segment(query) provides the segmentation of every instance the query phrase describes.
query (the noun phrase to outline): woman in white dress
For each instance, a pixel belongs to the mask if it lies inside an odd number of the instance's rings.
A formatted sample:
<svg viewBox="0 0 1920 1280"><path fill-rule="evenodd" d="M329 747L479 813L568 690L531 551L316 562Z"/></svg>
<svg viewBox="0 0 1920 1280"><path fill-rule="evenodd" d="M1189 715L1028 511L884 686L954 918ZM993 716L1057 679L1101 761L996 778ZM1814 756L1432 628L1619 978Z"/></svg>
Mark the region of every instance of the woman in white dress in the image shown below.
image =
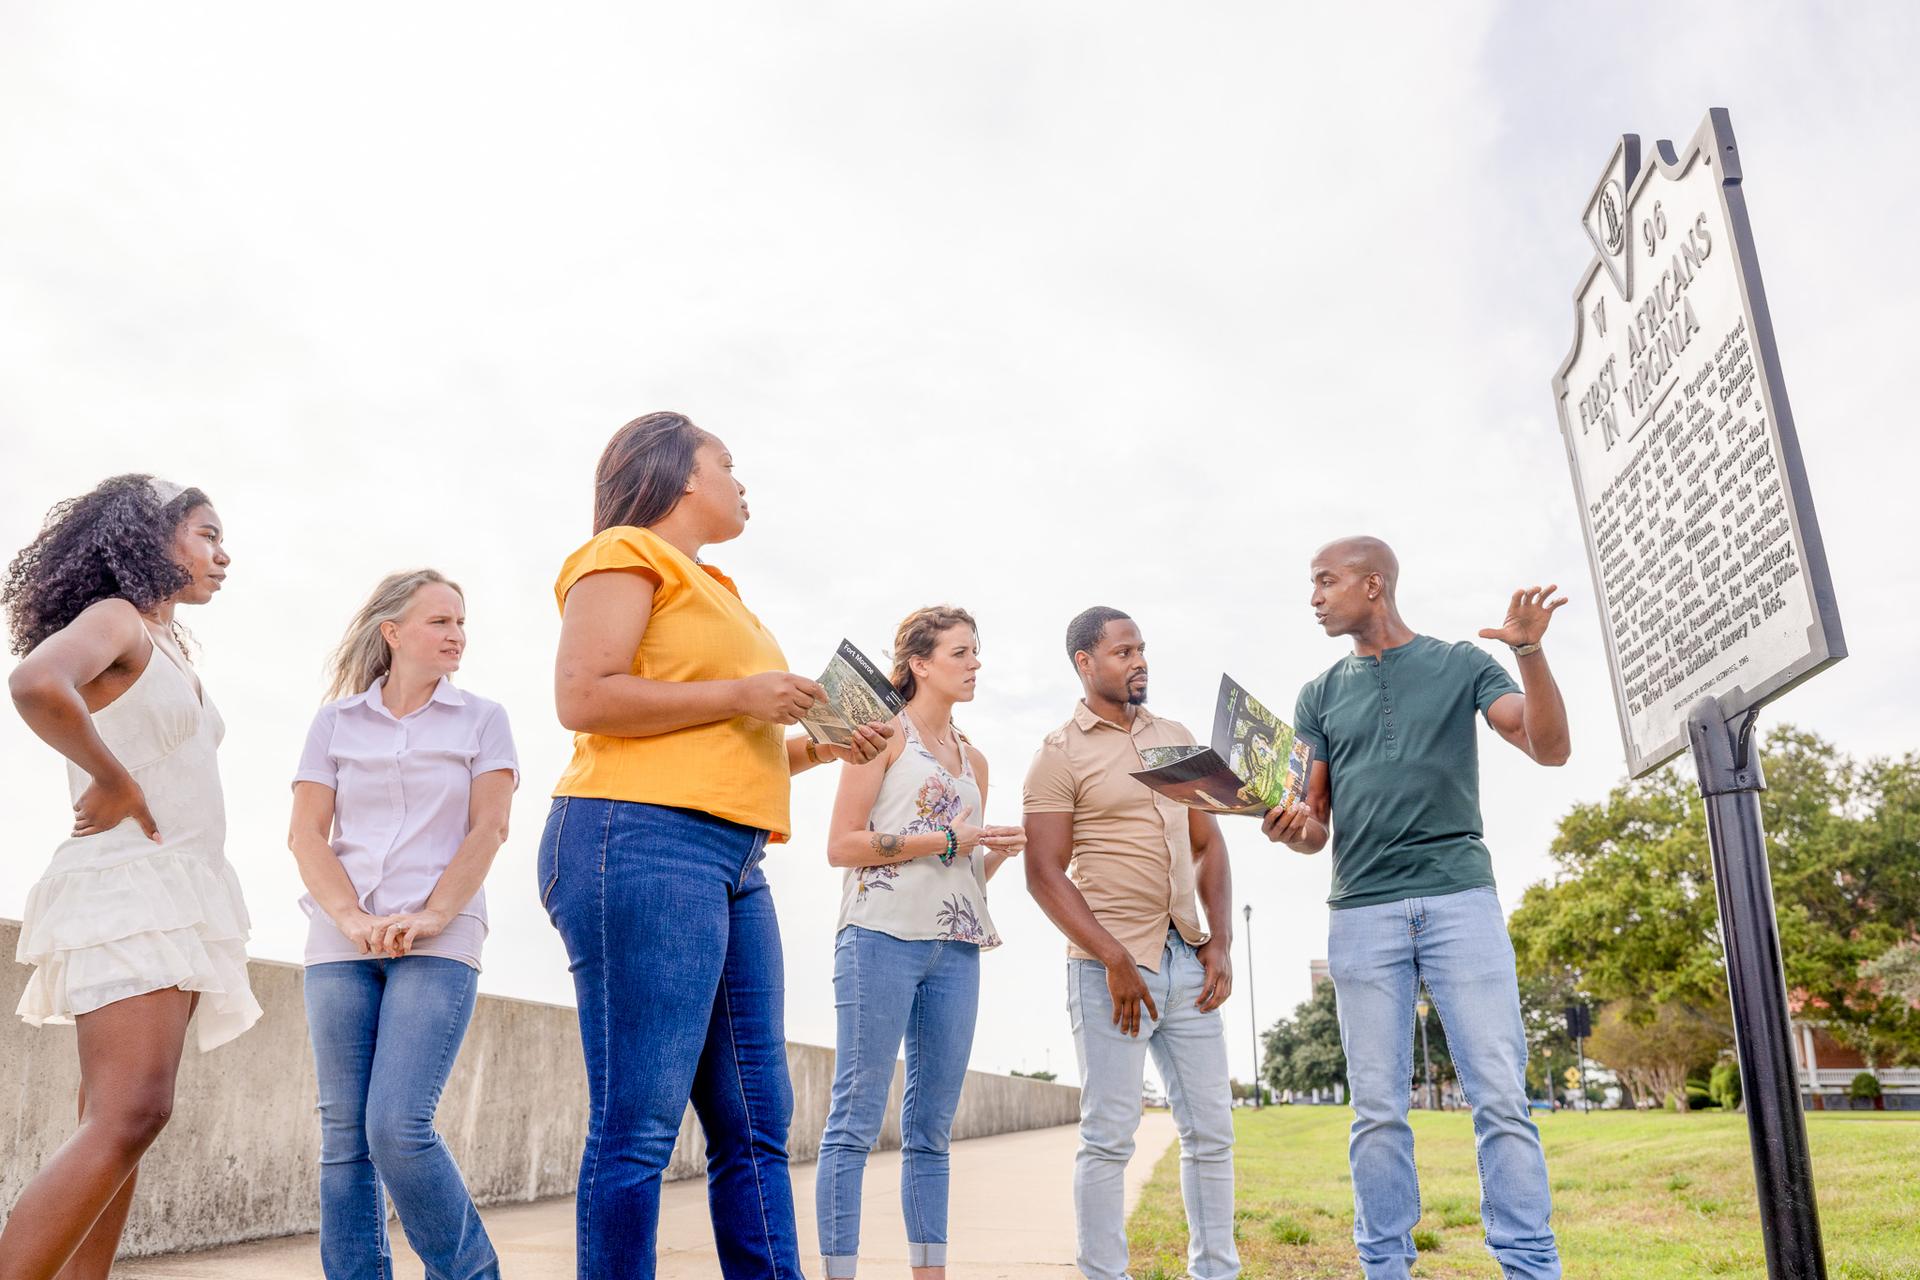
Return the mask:
<svg viewBox="0 0 1920 1280"><path fill-rule="evenodd" d="M29 1024L76 1023L81 1075L78 1129L23 1189L0 1236L0 1280L87 1280L108 1275L134 1190L138 1161L169 1119L178 1064L196 1008L199 1048L205 1051L236 1037L261 1016L245 972L248 920L237 879L223 856L224 812L216 756L223 723L181 651L176 606L207 603L221 588L229 563L219 519L204 492L130 474L55 507L38 537L13 560L3 591L13 649L25 657L8 682L13 700L26 725L67 759L75 823L27 902L16 959L35 966L17 1011Z"/></svg>

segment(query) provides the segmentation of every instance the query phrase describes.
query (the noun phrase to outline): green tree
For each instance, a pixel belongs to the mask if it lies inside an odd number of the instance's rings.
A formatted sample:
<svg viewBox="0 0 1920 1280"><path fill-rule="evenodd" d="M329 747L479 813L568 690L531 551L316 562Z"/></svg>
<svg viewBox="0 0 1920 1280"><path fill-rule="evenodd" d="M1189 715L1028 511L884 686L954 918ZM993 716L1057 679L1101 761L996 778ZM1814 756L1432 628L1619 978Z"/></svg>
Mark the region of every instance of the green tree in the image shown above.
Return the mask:
<svg viewBox="0 0 1920 1280"><path fill-rule="evenodd" d="M1816 736L1785 728L1770 736L1764 768L1769 789L1762 797L1788 986L1804 1015L1824 1022L1829 1032L1876 1063L1920 1062L1920 1015L1911 996L1889 988L1866 971L1891 948L1909 940L1920 915L1920 754L1856 764Z"/></svg>
<svg viewBox="0 0 1920 1280"><path fill-rule="evenodd" d="M1270 1090L1290 1090L1300 1093L1346 1085L1346 1059L1340 1038L1335 988L1331 982L1319 984L1309 1000L1297 1006L1291 1019L1280 1019L1263 1037L1264 1078ZM1427 992L1417 994L1430 1001L1427 1016L1428 1050L1436 1091L1455 1079L1444 1023ZM1406 1028L1413 1047L1408 1089L1418 1089L1422 1067L1418 1016L1410 1016Z"/></svg>
<svg viewBox="0 0 1920 1280"><path fill-rule="evenodd" d="M1590 998L1578 988L1570 972L1563 967L1547 973L1521 972L1519 981L1521 1008L1528 1047L1527 1078L1530 1096L1555 1098L1564 1086L1566 1070L1579 1065L1574 1043L1566 1031L1565 1008L1572 1004L1592 1004Z"/></svg>
<svg viewBox="0 0 1920 1280"><path fill-rule="evenodd" d="M1652 1005L1675 1002L1724 1018L1727 999L1708 846L1696 787L1669 768L1617 788L1604 803L1578 805L1564 818L1550 850L1559 869L1555 881L1531 886L1509 922L1521 972L1582 990L1601 1002L1633 1000Z"/></svg>
<svg viewBox="0 0 1920 1280"><path fill-rule="evenodd" d="M1655 1105L1670 1099L1677 1110L1689 1110L1687 1083L1690 1075L1704 1063L1711 1061L1729 1040L1726 1027L1675 1000L1656 1005L1637 1005L1629 1000L1610 1004L1597 1011L1588 1045L1592 1057L1613 1071L1641 1101Z"/></svg>
<svg viewBox="0 0 1920 1280"><path fill-rule="evenodd" d="M1920 1010L1897 988L1866 969L1907 938L1920 914L1920 754L1858 764L1815 735L1782 726L1764 744L1762 808L1788 985L1797 1009L1876 1062L1920 1061ZM1577 806L1563 818L1551 850L1558 868L1554 880L1529 887L1510 924L1522 975L1570 984L1604 1002L1627 1002L1624 1019L1645 1027L1661 1007L1672 1004L1696 1022L1731 1028L1704 809L1692 778L1670 768L1616 788L1604 802Z"/></svg>
<svg viewBox="0 0 1920 1280"><path fill-rule="evenodd" d="M1281 1019L1263 1036L1264 1075L1267 1085L1278 1093L1287 1090L1302 1093L1345 1086L1347 1077L1346 1058L1340 1041L1336 1000L1332 982L1319 984L1308 1001L1297 1006L1291 1019Z"/></svg>
<svg viewBox="0 0 1920 1280"><path fill-rule="evenodd" d="M1740 1108L1742 1099L1742 1089L1737 1061L1723 1060L1713 1066L1709 1079L1709 1094L1720 1107L1731 1110Z"/></svg>
<svg viewBox="0 0 1920 1280"><path fill-rule="evenodd" d="M1863 978L1883 984L1886 993L1911 1005L1920 1005L1920 943L1902 943L1891 948L1862 969Z"/></svg>
<svg viewBox="0 0 1920 1280"><path fill-rule="evenodd" d="M1039 1070L1024 1072L1016 1069L1011 1071L1010 1076L1018 1078L1025 1078L1048 1082L1057 1080L1056 1074L1049 1070Z"/></svg>

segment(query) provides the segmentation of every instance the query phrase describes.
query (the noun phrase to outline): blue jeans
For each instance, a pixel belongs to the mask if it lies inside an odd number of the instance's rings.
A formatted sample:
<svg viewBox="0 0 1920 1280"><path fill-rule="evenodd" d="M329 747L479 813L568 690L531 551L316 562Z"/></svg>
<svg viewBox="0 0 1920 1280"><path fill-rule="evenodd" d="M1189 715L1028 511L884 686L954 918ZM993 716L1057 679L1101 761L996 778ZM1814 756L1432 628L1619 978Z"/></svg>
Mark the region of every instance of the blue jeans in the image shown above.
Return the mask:
<svg viewBox="0 0 1920 1280"><path fill-rule="evenodd" d="M537 873L542 900L570 955L590 1096L588 1132L576 1192L578 1272L595 1280L654 1277L661 1183L690 1100L706 1135L710 1208L722 1274L732 1278L796 1280L801 1276L786 1144L793 1099L785 1051L782 950L771 894L761 870L768 833L693 811L622 801L561 797L554 801L540 845Z"/></svg>
<svg viewBox="0 0 1920 1280"><path fill-rule="evenodd" d="M1494 889L1478 888L1441 896L1332 911L1328 949L1355 1116L1349 1140L1356 1207L1354 1236L1366 1280L1405 1280L1415 1255L1411 1232L1422 1214L1411 1129L1407 1124L1413 1068L1416 991L1424 981L1446 1029L1449 1051L1472 1111L1487 1246L1511 1280L1554 1280L1562 1271L1550 1223L1551 1202L1544 1157L1529 1109L1525 1073L1527 1051L1510 940Z"/></svg>
<svg viewBox="0 0 1920 1280"><path fill-rule="evenodd" d="M469 1280L500 1275L494 1250L450 1152L432 1126L438 1102L474 1009L478 972L460 961L431 955L314 964L304 971L305 1001L316 1069L321 1126L321 1261L327 1280L389 1280L393 1275L385 1196L390 1193L408 1239L422 1260L429 1280Z"/></svg>
<svg viewBox="0 0 1920 1280"><path fill-rule="evenodd" d="M912 1267L945 1267L950 1135L967 1068L978 1006L979 948L976 944L935 940L904 940L849 924L836 940L834 978L837 1020L835 1075L816 1176L816 1211L827 1280L843 1280L856 1274L864 1167L883 1125L898 1050L905 1037L906 1074L901 1109L902 1151L901 1197Z"/></svg>
<svg viewBox="0 0 1920 1280"><path fill-rule="evenodd" d="M1188 1270L1193 1280L1229 1280L1241 1271L1234 1238L1233 1133L1227 1055L1220 1010L1201 1013L1195 1006L1206 978L1195 949L1170 929L1158 972L1137 968L1160 1014L1150 1019L1142 1005L1140 1035L1128 1036L1115 1025L1105 968L1095 961L1068 960L1068 1003L1082 1082L1080 1137L1074 1184L1079 1269L1089 1280L1123 1280L1128 1260L1124 1213L1124 1175L1141 1117L1145 1058L1151 1052L1165 1084L1181 1147L1181 1184L1189 1231Z"/></svg>

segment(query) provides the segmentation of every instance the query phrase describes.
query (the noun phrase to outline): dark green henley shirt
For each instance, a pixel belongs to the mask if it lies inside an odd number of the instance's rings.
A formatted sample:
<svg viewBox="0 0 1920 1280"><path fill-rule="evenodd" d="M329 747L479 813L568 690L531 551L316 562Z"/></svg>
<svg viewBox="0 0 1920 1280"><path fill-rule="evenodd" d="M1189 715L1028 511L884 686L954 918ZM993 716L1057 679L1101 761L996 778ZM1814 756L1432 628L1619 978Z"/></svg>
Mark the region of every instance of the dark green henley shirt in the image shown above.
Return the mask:
<svg viewBox="0 0 1920 1280"><path fill-rule="evenodd" d="M1479 646L1418 636L1406 644L1383 652L1379 658L1345 657L1302 689L1295 709L1295 731L1328 766L1331 792L1332 881L1329 905L1338 909L1451 893L1495 884L1480 811L1476 721L1500 696L1521 691L1505 670Z"/></svg>

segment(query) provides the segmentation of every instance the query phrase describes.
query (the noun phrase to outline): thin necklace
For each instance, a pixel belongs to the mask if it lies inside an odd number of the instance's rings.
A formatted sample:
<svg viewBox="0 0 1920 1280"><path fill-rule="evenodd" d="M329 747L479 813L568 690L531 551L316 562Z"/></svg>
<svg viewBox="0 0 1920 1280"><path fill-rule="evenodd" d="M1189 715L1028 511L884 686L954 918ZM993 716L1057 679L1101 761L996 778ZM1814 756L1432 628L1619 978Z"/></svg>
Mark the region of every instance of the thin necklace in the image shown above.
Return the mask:
<svg viewBox="0 0 1920 1280"><path fill-rule="evenodd" d="M941 737L929 734L925 726L920 723L917 716L914 716L909 710L908 714L923 738L930 737L938 745L949 748L952 744L951 733L951 722L949 722L949 737Z"/></svg>

